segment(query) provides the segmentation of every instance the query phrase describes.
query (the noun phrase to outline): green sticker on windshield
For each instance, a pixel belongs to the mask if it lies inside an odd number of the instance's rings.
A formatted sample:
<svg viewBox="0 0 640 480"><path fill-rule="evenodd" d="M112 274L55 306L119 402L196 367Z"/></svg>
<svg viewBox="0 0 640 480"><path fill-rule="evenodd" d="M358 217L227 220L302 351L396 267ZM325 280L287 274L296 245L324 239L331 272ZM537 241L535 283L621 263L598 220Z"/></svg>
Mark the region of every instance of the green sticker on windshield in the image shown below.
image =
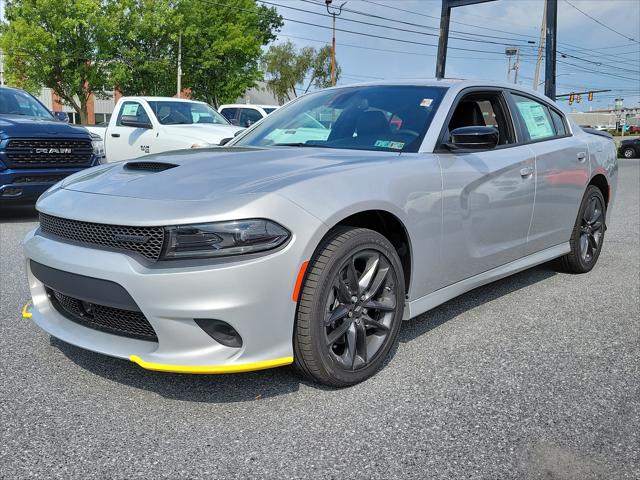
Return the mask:
<svg viewBox="0 0 640 480"><path fill-rule="evenodd" d="M405 143L403 142L397 142L386 140L377 140L374 145L376 147L388 148L393 149L400 150L404 147Z"/></svg>
<svg viewBox="0 0 640 480"><path fill-rule="evenodd" d="M125 116L137 116L138 106L140 105L136 104L128 103L130 104L125 104L123 107L122 115Z"/></svg>

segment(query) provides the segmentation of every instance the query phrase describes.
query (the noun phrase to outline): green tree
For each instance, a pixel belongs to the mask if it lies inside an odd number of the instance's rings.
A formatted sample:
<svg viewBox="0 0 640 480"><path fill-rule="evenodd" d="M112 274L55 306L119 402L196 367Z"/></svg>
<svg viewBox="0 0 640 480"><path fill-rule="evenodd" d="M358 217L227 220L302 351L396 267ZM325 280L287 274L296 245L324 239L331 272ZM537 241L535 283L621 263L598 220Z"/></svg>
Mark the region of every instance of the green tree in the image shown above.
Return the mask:
<svg viewBox="0 0 640 480"><path fill-rule="evenodd" d="M176 92L176 70L178 33L181 17L177 11L177 3L173 0L111 0L106 6L106 14L116 19L119 27L109 45L111 83L125 95L146 95L173 96Z"/></svg>
<svg viewBox="0 0 640 480"><path fill-rule="evenodd" d="M183 85L191 89L193 96L206 101L216 107L223 103L232 102L263 77L258 64L262 54L262 47L274 39L277 31L281 28L283 21L274 8L269 8L257 4L255 0L236 0L229 2L216 4L215 8L202 0L182 0L179 7L182 24L182 53Z"/></svg>
<svg viewBox="0 0 640 480"><path fill-rule="evenodd" d="M319 88L331 87L331 47L326 46L317 51L312 47L303 47L299 52L290 40L276 45L272 45L264 56L264 68L266 75L267 87L280 102L285 102L297 97L297 86L303 84L308 77L308 83L305 92L313 85ZM341 71L336 63L336 81Z"/></svg>
<svg viewBox="0 0 640 480"><path fill-rule="evenodd" d="M105 90L112 88L105 49L118 27L114 19L104 14L103 2L99 0L13 0L7 2L5 11L6 21L2 28L0 47L4 50L6 76L11 83L33 91L45 86L50 88L79 114L82 123L87 123L87 104L91 95L101 96Z"/></svg>

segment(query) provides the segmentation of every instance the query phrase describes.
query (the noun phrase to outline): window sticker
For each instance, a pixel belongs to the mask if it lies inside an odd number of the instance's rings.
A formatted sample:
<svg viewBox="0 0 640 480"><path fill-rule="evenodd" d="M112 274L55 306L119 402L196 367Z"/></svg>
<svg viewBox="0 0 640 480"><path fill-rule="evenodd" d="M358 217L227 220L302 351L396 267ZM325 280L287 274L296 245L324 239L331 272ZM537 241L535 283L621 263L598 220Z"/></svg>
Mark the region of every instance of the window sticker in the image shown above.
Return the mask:
<svg viewBox="0 0 640 480"><path fill-rule="evenodd" d="M138 106L138 104L125 104L123 107L122 115L125 116L137 116Z"/></svg>
<svg viewBox="0 0 640 480"><path fill-rule="evenodd" d="M397 142L386 140L377 140L374 145L376 147L388 148L398 150L402 150L405 144L404 142Z"/></svg>
<svg viewBox="0 0 640 480"><path fill-rule="evenodd" d="M430 107L432 104L434 99L426 98L420 102L420 106L423 107Z"/></svg>
<svg viewBox="0 0 640 480"><path fill-rule="evenodd" d="M529 135L532 140L543 138L551 137L555 135L552 124L546 114L542 105L534 101L528 101L522 102L518 101L517 106L525 122Z"/></svg>

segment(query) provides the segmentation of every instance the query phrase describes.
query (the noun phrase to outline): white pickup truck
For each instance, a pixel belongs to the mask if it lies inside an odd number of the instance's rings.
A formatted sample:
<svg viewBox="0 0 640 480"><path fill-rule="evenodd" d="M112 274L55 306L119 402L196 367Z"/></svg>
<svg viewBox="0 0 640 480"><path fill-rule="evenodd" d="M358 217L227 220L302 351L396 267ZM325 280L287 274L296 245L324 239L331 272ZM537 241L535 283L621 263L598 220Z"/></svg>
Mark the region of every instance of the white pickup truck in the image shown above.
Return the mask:
<svg viewBox="0 0 640 480"><path fill-rule="evenodd" d="M229 138L242 129L232 125L220 114L204 102L167 97L122 97L117 103L108 125L102 134L104 140L107 162L113 162L131 159L154 153L191 148L201 148L219 145L224 138Z"/></svg>

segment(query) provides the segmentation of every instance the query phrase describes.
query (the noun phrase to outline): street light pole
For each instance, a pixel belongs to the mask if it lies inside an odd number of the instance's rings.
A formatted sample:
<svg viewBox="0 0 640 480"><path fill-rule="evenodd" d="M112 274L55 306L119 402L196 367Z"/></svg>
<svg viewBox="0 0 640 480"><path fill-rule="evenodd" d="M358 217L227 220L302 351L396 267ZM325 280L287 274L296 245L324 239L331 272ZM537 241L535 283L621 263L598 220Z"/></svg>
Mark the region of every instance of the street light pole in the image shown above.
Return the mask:
<svg viewBox="0 0 640 480"><path fill-rule="evenodd" d="M331 69L331 82L332 86L335 86L336 82L335 68L336 64L335 56L336 52L336 17L340 15L344 6L348 2L345 2L338 7L337 13L334 7L333 12L330 8L333 0L325 0L327 11L332 17L333 28L332 29L332 46Z"/></svg>

